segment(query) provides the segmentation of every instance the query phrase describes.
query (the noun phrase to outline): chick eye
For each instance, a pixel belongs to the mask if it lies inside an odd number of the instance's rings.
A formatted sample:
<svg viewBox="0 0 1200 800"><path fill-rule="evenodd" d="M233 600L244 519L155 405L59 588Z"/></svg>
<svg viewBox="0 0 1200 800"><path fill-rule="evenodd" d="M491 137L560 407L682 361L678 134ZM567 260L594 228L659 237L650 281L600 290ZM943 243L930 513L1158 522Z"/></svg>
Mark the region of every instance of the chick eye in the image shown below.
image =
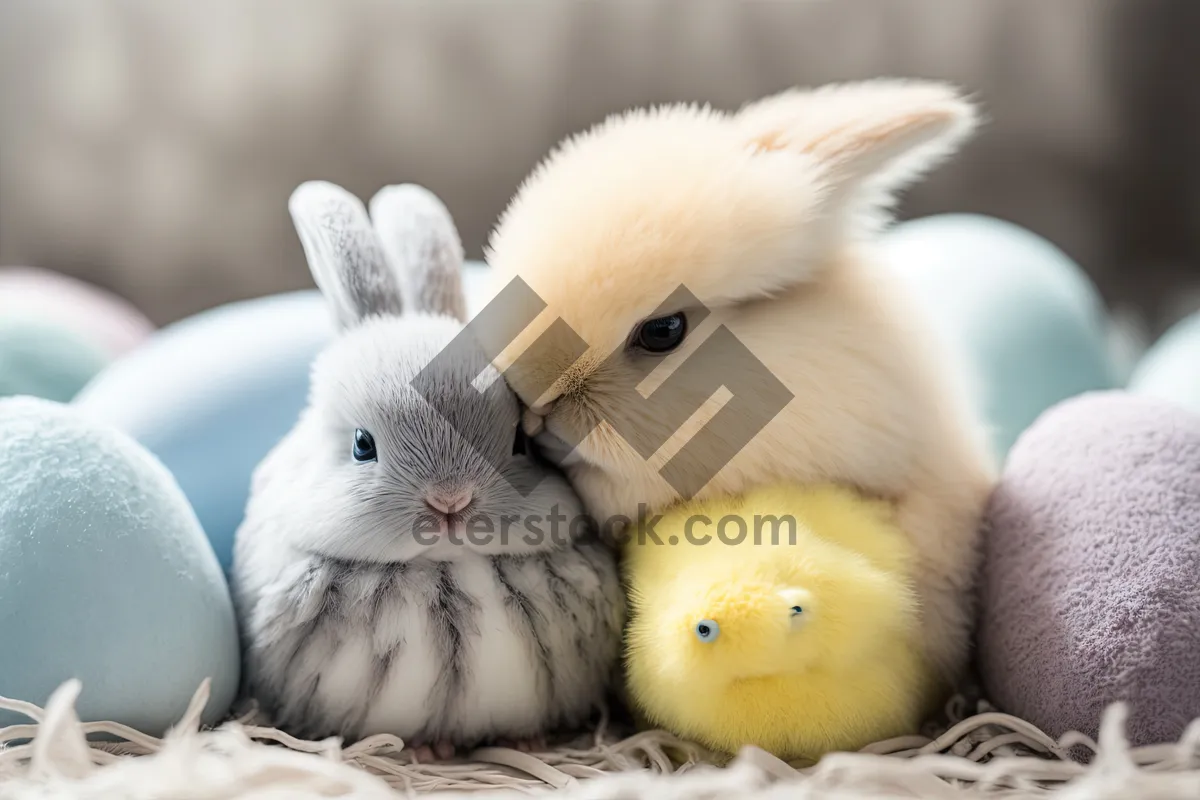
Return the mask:
<svg viewBox="0 0 1200 800"><path fill-rule="evenodd" d="M803 613L803 608L798 605L791 607L792 616L799 615Z"/></svg>
<svg viewBox="0 0 1200 800"><path fill-rule="evenodd" d="M513 445L512 452L514 456L527 454L527 439L522 425L519 421L516 428L516 433Z"/></svg>
<svg viewBox="0 0 1200 800"><path fill-rule="evenodd" d="M719 626L715 621L706 619L698 622L694 627L695 634L700 641L707 643L714 641L719 636Z"/></svg>
<svg viewBox="0 0 1200 800"><path fill-rule="evenodd" d="M683 311L671 315L647 320L639 325L634 334L633 343L638 347L650 353L661 354L669 352L677 348L685 338L687 331L687 320Z"/></svg>
<svg viewBox="0 0 1200 800"><path fill-rule="evenodd" d="M355 460L362 463L368 462L377 461L376 445L371 434L360 428L355 430L352 453Z"/></svg>

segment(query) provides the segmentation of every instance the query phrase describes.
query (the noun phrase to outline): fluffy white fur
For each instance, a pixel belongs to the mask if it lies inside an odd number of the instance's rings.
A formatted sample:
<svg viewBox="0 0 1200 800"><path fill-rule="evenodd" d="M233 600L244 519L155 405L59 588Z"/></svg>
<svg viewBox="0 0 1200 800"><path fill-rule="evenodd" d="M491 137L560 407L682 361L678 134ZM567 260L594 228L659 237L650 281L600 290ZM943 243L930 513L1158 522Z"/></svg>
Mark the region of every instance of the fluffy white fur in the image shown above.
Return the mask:
<svg viewBox="0 0 1200 800"><path fill-rule="evenodd" d="M438 199L416 187L388 187L374 200L375 227L357 198L329 183L308 183L295 190L290 205L313 272L343 331L314 364L309 404L294 427L257 468L244 522L237 532L232 578L245 647L245 684L278 726L298 735L351 737L388 732L419 744L470 745L496 737L531 738L558 726L578 726L600 705L617 660L623 607L614 555L573 524L583 508L564 477L518 450L519 402L476 346L448 350L462 330L461 248L452 221ZM443 401L439 412L413 382L446 351L454 357L434 364L428 392ZM355 460L356 430L370 433L375 457ZM485 394L473 387L479 375L492 378ZM468 497L464 505L449 511L449 496ZM537 486L523 496L514 484L527 481ZM444 517L433 519L434 503L443 503Z"/></svg>
<svg viewBox="0 0 1200 800"><path fill-rule="evenodd" d="M965 663L973 609L970 594L978 559L978 519L994 478L981 427L968 408L958 375L892 277L872 261L871 242L895 191L957 147L975 126L976 112L953 88L933 83L881 81L781 93L731 113L680 105L623 114L565 142L530 175L500 221L487 253L499 288L520 275L549 307L497 360L515 386L537 385L539 376L557 380L541 397L524 396L527 427L552 447L556 439L573 440L597 420L636 419L645 412L619 390L638 356L609 359L682 283L712 312L639 388L647 395L721 324L725 326L795 394L788 406L705 487L700 497L781 481L846 483L895 502L900 523L920 552L918 587L924 608L924 640L943 678L952 682ZM605 421L565 460L571 478L593 515L633 514L641 503L661 508L678 497L657 471L724 402L716 396L653 456L645 460ZM515 360L558 317L588 342L589 352L575 361L550 349L536 359Z"/></svg>

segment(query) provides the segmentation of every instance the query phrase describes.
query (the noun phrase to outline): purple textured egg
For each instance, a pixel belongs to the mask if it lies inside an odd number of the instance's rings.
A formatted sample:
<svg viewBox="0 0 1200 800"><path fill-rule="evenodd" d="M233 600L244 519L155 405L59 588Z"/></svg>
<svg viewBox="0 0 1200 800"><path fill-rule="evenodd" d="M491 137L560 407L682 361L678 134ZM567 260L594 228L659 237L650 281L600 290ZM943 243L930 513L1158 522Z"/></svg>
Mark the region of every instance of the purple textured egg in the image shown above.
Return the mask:
<svg viewBox="0 0 1200 800"><path fill-rule="evenodd" d="M118 297L77 279L46 270L26 267L0 268L0 317L30 317L45 325L52 325L70 331L114 357L130 350L147 337L153 329L152 323L131 305Z"/></svg>
<svg viewBox="0 0 1200 800"><path fill-rule="evenodd" d="M1200 717L1200 416L1164 401L1117 392L1088 394L1059 404L1047 412L1016 442L989 507L979 635L979 666L988 695L1000 709L1025 718L1055 737L1074 729L1095 737L1105 706L1118 700L1130 703L1129 737L1134 744L1175 742L1191 720Z"/></svg>

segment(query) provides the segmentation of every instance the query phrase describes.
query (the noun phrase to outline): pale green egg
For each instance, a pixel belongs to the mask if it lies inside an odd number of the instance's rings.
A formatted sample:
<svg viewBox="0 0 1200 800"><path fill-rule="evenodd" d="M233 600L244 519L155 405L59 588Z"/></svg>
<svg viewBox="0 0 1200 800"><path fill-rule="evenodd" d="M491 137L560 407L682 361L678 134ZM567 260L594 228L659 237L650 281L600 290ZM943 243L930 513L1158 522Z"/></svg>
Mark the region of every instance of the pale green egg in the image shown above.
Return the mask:
<svg viewBox="0 0 1200 800"><path fill-rule="evenodd" d="M111 361L111 356L79 334L64 327L35 319L0 316L0 397L26 395L64 402L71 400L83 387Z"/></svg>
<svg viewBox="0 0 1200 800"><path fill-rule="evenodd" d="M1200 412L1200 312L1177 323L1144 354L1131 378L1129 388L1135 393L1161 398Z"/></svg>
<svg viewBox="0 0 1200 800"><path fill-rule="evenodd" d="M934 326L942 333L950 355L966 369L968 388L979 412L990 427L995 454L1002 459L1019 435L1044 411L1059 401L1087 391L1115 388L1121 382L1110 345L1109 320L1098 291L1082 269L1050 242L1018 226L981 215L939 215L900 224L884 236L879 245L887 265L901 276Z"/></svg>

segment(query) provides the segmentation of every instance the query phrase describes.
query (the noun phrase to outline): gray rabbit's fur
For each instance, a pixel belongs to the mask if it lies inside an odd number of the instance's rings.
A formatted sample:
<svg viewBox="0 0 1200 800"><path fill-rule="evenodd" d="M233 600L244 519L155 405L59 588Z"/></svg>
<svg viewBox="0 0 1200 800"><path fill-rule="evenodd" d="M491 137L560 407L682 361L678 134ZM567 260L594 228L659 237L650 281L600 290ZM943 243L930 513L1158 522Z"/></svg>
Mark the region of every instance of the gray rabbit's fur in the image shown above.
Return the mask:
<svg viewBox="0 0 1200 800"><path fill-rule="evenodd" d="M298 187L289 204L314 276L342 330L314 364L309 404L294 428L258 467L234 551L233 581L246 650L246 686L279 725L299 735L358 737L386 731L409 740L467 745L495 738L523 738L582 722L602 700L618 656L623 604L613 553L581 525L583 508L563 476L532 457L512 452L519 419L519 403L480 348L457 348L454 360L440 360L428 386L442 398L436 410L412 385L415 377L460 334L465 314L460 275L462 251L449 215L435 196L416 186L388 187L371 202L373 224L359 200L333 184L313 182ZM469 512L489 537L462 535L465 520L451 511L430 534L428 496L438 491L470 498ZM372 435L378 460L361 463L351 456L357 428ZM525 494L513 487L537 485Z"/></svg>

